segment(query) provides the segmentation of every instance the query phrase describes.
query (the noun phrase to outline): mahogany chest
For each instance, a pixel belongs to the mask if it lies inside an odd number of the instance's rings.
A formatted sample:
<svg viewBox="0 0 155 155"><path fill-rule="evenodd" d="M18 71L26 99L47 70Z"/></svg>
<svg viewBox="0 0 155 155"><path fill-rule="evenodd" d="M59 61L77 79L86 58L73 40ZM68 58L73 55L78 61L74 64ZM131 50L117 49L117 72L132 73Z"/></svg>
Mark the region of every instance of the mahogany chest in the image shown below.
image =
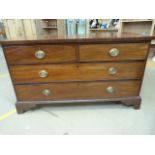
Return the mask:
<svg viewBox="0 0 155 155"><path fill-rule="evenodd" d="M96 103L97 102L111 101L120 102L127 105L133 105L135 109L140 109L141 98L139 94L141 87L148 53L151 40L151 37L121 37L119 38L85 38L63 39L57 39L21 41L5 41L1 42L13 84L17 99L16 106L18 114L35 107L40 104L58 104L62 103L65 104L69 103L90 102Z"/></svg>

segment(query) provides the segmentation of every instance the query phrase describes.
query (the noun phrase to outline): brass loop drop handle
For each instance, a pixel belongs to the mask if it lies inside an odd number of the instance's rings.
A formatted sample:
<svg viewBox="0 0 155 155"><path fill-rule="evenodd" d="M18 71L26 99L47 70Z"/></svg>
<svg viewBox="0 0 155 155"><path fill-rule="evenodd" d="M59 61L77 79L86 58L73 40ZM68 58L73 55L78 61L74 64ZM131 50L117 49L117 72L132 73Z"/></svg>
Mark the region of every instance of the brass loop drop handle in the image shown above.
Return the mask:
<svg viewBox="0 0 155 155"><path fill-rule="evenodd" d="M108 73L111 75L115 75L117 73L117 69L113 67L111 67L108 69Z"/></svg>
<svg viewBox="0 0 155 155"><path fill-rule="evenodd" d="M108 86L106 89L107 92L110 93L114 93L115 91L115 90L112 86Z"/></svg>
<svg viewBox="0 0 155 155"><path fill-rule="evenodd" d="M48 89L44 89L42 92L43 95L47 96L51 94L51 91Z"/></svg>
<svg viewBox="0 0 155 155"><path fill-rule="evenodd" d="M112 48L109 52L110 56L113 57L117 57L119 55L120 51L116 48Z"/></svg>
<svg viewBox="0 0 155 155"><path fill-rule="evenodd" d="M45 56L45 52L43 50L39 50L35 52L35 57L38 59L43 59Z"/></svg>
<svg viewBox="0 0 155 155"><path fill-rule="evenodd" d="M39 73L39 77L44 78L48 76L48 72L46 70L43 70L39 71L38 75Z"/></svg>

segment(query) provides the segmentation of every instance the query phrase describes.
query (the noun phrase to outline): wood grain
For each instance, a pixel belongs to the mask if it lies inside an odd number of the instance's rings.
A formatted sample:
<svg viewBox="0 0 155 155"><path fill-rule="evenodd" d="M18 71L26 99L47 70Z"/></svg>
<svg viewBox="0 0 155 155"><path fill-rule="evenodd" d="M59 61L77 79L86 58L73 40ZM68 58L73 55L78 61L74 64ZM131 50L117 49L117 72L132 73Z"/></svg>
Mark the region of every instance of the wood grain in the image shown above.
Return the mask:
<svg viewBox="0 0 155 155"><path fill-rule="evenodd" d="M134 81L127 81L107 82L78 82L60 83L46 84L26 85L16 85L15 87L17 94L18 101L31 101L36 100L40 101L47 100L56 100L75 99L93 99L110 98L121 97L138 96L141 81L137 80L132 80ZM111 93L107 93L106 89L108 86L112 86L115 90L115 92L110 94ZM45 89L49 89L51 92L51 94L47 96L43 95L42 92Z"/></svg>
<svg viewBox="0 0 155 155"><path fill-rule="evenodd" d="M96 45L98 44L86 45L80 45L80 60L83 61L112 61L129 60L145 60L147 55L147 50L149 46L149 44L147 43L130 43L126 44L102 44ZM109 53L110 49L112 49L113 48L117 48L120 52L118 56L116 57L111 57Z"/></svg>
<svg viewBox="0 0 155 155"><path fill-rule="evenodd" d="M65 62L76 61L75 50L74 46L62 45L41 45L39 46L20 46L8 47L4 48L6 57L9 64L35 64L50 63L61 62ZM45 58L41 59L37 59L35 56L35 52L39 50L39 49L43 50L45 53Z"/></svg>
<svg viewBox="0 0 155 155"><path fill-rule="evenodd" d="M69 44L89 44L100 44L123 43L150 43L151 41L151 40L155 39L155 36L142 36L129 33L121 34L120 36L114 35L113 35L110 31L111 35L104 35L100 37L101 36L90 36L76 37L74 38L70 37L66 38L66 36L57 37L53 37L49 35L47 36L42 36L41 38L29 40L25 39L26 40L16 40L10 39L4 40L0 40L0 43L3 47L17 45L17 46L24 45L36 45L53 44L64 44L62 45Z"/></svg>
<svg viewBox="0 0 155 155"><path fill-rule="evenodd" d="M54 38L49 36L38 39L28 40L14 40L7 39L0 42L4 51L10 73L14 86L17 97L16 107L19 114L26 110L33 108L40 104L54 104L81 103L85 102L92 103L109 101L118 102L123 101L121 102L127 105L132 105L136 108L140 108L140 99L139 92L143 76L146 59L148 53L149 45L152 39L155 39L155 37L145 36L138 36L122 34L121 36L116 36L112 34L103 37L91 36L80 38L58 37ZM40 60L36 59L34 55L37 49L45 50L46 54L45 58ZM118 57L111 57L108 53L111 48L117 48L121 51ZM46 70L48 74L47 78L40 78L38 74L39 70ZM116 68L117 72L115 75L110 75L107 70L111 67ZM48 89L52 92L47 97L41 93L44 89ZM107 93L106 88L111 85L115 90L113 93Z"/></svg>
<svg viewBox="0 0 155 155"><path fill-rule="evenodd" d="M13 80L15 84L24 83L32 83L45 82L66 81L84 81L99 80L103 80L132 79L141 79L143 74L144 68L144 62L127 62L125 63L99 63L89 64L91 63L83 64L66 64L60 65L62 64L54 65L35 65L15 66L11 66L10 69ZM39 77L39 76L38 72L42 70L46 70L48 72L48 76L44 78ZM117 73L114 75L110 75L107 70L111 67L115 67L117 69Z"/></svg>

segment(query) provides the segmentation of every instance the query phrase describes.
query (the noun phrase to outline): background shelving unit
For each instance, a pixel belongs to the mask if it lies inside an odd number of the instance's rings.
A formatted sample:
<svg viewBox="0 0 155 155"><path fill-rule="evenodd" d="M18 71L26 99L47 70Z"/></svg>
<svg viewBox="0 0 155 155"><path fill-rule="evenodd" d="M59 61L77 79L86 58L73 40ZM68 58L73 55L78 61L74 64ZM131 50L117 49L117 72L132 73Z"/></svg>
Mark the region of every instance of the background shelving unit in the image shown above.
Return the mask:
<svg viewBox="0 0 155 155"><path fill-rule="evenodd" d="M89 32L92 36L93 35L101 36L104 35L102 36L110 34L111 36L111 31L114 35L115 34L118 32L118 28L112 27L108 27L110 28L103 28L105 29L101 28L89 28ZM108 24L109 24L111 20L112 19L99 19L103 22L101 23Z"/></svg>
<svg viewBox="0 0 155 155"><path fill-rule="evenodd" d="M61 19L40 19L36 20L36 27L38 39L39 38L43 36L45 36L58 37L65 36L66 32L65 24L65 20Z"/></svg>
<svg viewBox="0 0 155 155"><path fill-rule="evenodd" d="M122 33L131 33L139 35L155 35L154 33L155 29L154 31L155 27L154 20L152 19L142 19L138 20L137 18L137 20L133 19L134 20L130 19L132 20L126 19L128 20L124 19L122 20L120 20L120 24L119 31L120 35Z"/></svg>
<svg viewBox="0 0 155 155"><path fill-rule="evenodd" d="M57 37L58 36L64 36L66 32L65 31L65 21L60 19L59 20L55 19L5 19L4 21L3 19L4 29L5 27L5 32L7 39L12 39L16 40L21 39L34 39L41 38L45 36Z"/></svg>
<svg viewBox="0 0 155 155"><path fill-rule="evenodd" d="M1 30L1 34L5 35L9 39L34 39L41 38L44 36L57 37L66 36L67 34L66 27L66 23L65 19L15 19L6 19L1 21L3 21L3 23L5 31ZM155 20L153 19L139 19L141 20L135 19L129 19L120 19L119 23L117 28L113 27L107 28L108 29L94 28L89 28L89 20L86 21L86 34L89 34L95 36L109 36L117 34L128 33L140 35L154 35L155 37ZM103 19L104 24L105 23L109 23L110 19Z"/></svg>
<svg viewBox="0 0 155 155"><path fill-rule="evenodd" d="M111 36L111 34L115 35L116 33L117 35L118 29L113 29L107 28L109 29L90 29L90 33L89 31L90 35L94 36L92 35L100 37L104 36L108 36L106 37Z"/></svg>
<svg viewBox="0 0 155 155"><path fill-rule="evenodd" d="M42 25L43 35L50 35L54 37L58 36L58 30L57 23L57 19L42 19Z"/></svg>
<svg viewBox="0 0 155 155"><path fill-rule="evenodd" d="M151 33L154 37L155 35L155 20L153 20L151 31Z"/></svg>

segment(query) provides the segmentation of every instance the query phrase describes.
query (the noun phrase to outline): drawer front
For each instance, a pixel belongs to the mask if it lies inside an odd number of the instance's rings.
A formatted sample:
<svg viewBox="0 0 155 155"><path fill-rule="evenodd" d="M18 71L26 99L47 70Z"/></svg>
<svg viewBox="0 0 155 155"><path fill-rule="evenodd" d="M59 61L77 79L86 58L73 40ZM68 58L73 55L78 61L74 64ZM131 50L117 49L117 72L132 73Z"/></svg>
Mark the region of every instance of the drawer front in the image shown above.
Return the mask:
<svg viewBox="0 0 155 155"><path fill-rule="evenodd" d="M15 83L36 83L41 82L70 81L81 81L102 80L107 80L128 79L141 79L143 75L144 67L144 62L128 62L124 63L104 63L82 64L78 64L48 65L35 65L15 66L11 66L10 69L14 84Z"/></svg>
<svg viewBox="0 0 155 155"><path fill-rule="evenodd" d="M86 45L82 45L79 47L80 55L80 60L83 61L111 61L116 60L114 61L121 60L142 60L146 59L147 55L147 52L149 45L148 43L128 43L124 44L102 44Z"/></svg>
<svg viewBox="0 0 155 155"><path fill-rule="evenodd" d="M76 60L75 52L75 48L74 46L64 45L66 46L60 45L41 45L37 46L24 46L8 47L4 48L5 53L7 60L9 64L29 64L46 63L50 63L74 61Z"/></svg>
<svg viewBox="0 0 155 155"><path fill-rule="evenodd" d="M141 82L137 80L132 81L103 82L81 82L61 83L46 84L26 85L16 85L15 87L17 95L18 100L21 101L30 101L41 100L39 101L48 100L55 100L74 99L97 99L108 98L123 97L138 96ZM108 91L110 90L109 88L114 91Z"/></svg>

